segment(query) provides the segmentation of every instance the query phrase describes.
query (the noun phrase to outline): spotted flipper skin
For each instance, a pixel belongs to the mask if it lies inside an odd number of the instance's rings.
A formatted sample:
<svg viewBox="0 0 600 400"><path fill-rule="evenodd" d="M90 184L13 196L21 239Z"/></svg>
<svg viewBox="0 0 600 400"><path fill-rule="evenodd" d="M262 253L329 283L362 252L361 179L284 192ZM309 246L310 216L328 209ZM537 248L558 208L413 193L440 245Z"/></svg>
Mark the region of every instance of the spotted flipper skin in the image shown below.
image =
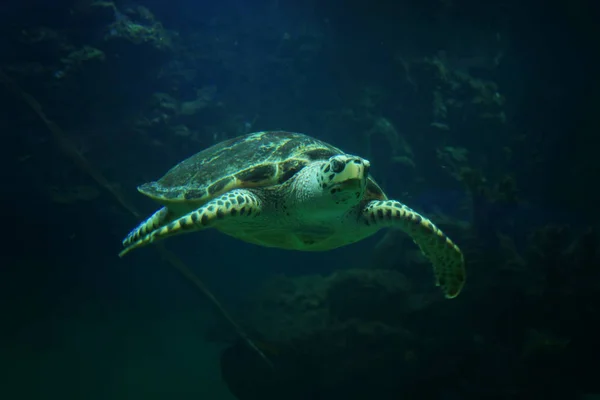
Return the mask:
<svg viewBox="0 0 600 400"><path fill-rule="evenodd" d="M122 244L126 247L142 238L158 228L170 222L173 218L172 213L165 207L160 209L130 232L127 237L123 240Z"/></svg>
<svg viewBox="0 0 600 400"><path fill-rule="evenodd" d="M425 256L432 262L437 286L440 286L447 298L454 298L460 293L465 281L464 257L460 249L438 228L429 220L398 201L371 201L364 207L362 215L362 223L369 226L384 227L396 227L409 234Z"/></svg>
<svg viewBox="0 0 600 400"><path fill-rule="evenodd" d="M254 194L248 190L238 189L226 193L214 199L197 209L187 214L140 237L135 241L130 241L119 255L121 257L133 250L147 245L156 241L179 234L202 230L212 227L216 223L222 220L233 218L248 217L258 216L261 212L261 200Z"/></svg>

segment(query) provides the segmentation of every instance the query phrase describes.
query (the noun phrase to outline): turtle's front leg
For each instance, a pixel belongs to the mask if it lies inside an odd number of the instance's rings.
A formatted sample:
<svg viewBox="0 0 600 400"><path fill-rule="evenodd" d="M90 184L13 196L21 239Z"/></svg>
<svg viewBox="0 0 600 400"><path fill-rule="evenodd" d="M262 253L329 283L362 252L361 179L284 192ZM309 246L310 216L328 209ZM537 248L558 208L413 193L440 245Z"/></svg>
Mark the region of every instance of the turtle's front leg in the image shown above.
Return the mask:
<svg viewBox="0 0 600 400"><path fill-rule="evenodd" d="M214 199L197 209L143 236L138 240L126 246L124 250L120 252L119 256L121 257L135 249L149 244L155 241L179 234L197 231L210 228L218 221L231 218L241 218L256 217L261 213L262 207L262 202L258 196L248 190L242 189L237 189L226 193Z"/></svg>
<svg viewBox="0 0 600 400"><path fill-rule="evenodd" d="M396 227L407 233L419 247L424 255L432 262L437 285L441 287L447 298L454 298L460 293L465 281L464 257L460 249L438 228L428 219L398 201L390 200L388 201L371 201L364 208L361 215L362 223L369 226L384 227Z"/></svg>
<svg viewBox="0 0 600 400"><path fill-rule="evenodd" d="M128 246L143 237L162 226L173 220L173 214L165 207L164 206L147 219L141 223L134 229L133 229L123 241L123 246Z"/></svg>

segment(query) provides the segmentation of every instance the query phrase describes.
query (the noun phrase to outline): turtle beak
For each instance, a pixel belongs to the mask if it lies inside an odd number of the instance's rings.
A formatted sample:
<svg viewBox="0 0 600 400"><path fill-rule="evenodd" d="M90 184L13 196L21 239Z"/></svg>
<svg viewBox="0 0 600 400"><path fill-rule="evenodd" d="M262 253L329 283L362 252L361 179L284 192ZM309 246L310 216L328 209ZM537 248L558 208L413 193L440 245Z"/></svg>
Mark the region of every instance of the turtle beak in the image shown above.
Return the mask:
<svg viewBox="0 0 600 400"><path fill-rule="evenodd" d="M364 174L364 178L366 179L368 177L370 169L370 162L368 160L364 159L363 158Z"/></svg>
<svg viewBox="0 0 600 400"><path fill-rule="evenodd" d="M352 197L356 192L359 198L365 187L369 173L370 165L369 161L357 156L348 156L341 158L343 157L334 158L331 162L331 170L336 173L332 178L330 189L332 194L342 194L339 192L352 192Z"/></svg>
<svg viewBox="0 0 600 400"><path fill-rule="evenodd" d="M370 163L368 160L362 159L358 159L358 158L352 161L354 165L353 165L357 170L355 173L356 178L355 179L359 181L363 181L367 179L369 175L370 167Z"/></svg>
<svg viewBox="0 0 600 400"><path fill-rule="evenodd" d="M363 159L357 157L354 159L347 162L345 169L340 175L344 177L345 182L351 182L358 183L367 179L369 171L370 163Z"/></svg>
<svg viewBox="0 0 600 400"><path fill-rule="evenodd" d="M342 181L335 185L336 189L348 191L361 190L365 185L369 175L370 163L366 160L359 158L357 158L347 163L345 173L346 179Z"/></svg>

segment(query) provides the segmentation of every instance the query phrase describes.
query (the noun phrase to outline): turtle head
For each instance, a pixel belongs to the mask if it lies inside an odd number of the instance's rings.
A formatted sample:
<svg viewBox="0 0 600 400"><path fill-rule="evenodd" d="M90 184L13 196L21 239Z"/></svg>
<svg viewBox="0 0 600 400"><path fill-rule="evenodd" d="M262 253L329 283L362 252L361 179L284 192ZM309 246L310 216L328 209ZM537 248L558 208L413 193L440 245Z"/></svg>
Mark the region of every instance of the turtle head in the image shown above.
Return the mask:
<svg viewBox="0 0 600 400"><path fill-rule="evenodd" d="M306 222L323 224L333 218L338 218L363 201L368 181L370 163L361 157L345 154L340 154L310 164L297 173L290 182L294 186L293 195L290 199L291 205Z"/></svg>
<svg viewBox="0 0 600 400"><path fill-rule="evenodd" d="M346 154L331 156L321 167L318 179L322 189L326 198L330 198L335 205L353 205L359 203L362 199L364 195L367 183L370 165L369 161L360 157Z"/></svg>

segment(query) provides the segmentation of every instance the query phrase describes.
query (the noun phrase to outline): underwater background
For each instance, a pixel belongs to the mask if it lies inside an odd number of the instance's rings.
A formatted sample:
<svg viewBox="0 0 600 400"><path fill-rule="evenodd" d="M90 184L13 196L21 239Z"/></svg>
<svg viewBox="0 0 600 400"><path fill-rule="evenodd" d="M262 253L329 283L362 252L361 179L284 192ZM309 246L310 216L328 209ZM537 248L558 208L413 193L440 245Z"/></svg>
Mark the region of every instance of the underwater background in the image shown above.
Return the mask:
<svg viewBox="0 0 600 400"><path fill-rule="evenodd" d="M590 0L554 2L503 0L342 1L338 0L174 0L106 1L76 0L4 1L0 15L0 97L3 245L0 273L1 336L0 347L0 399L289 399L440 399L600 399L600 301L598 115L600 108L598 4ZM355 244L326 252L297 252L254 246L211 230L179 236L119 258L123 237L160 206L136 191L138 185L158 179L177 163L218 142L251 132L268 130L299 131L371 160L371 174L388 194L431 219L464 251L467 283L457 299L445 299L434 283L431 267L407 234L389 229ZM248 339L270 360L271 366L248 343Z"/></svg>

